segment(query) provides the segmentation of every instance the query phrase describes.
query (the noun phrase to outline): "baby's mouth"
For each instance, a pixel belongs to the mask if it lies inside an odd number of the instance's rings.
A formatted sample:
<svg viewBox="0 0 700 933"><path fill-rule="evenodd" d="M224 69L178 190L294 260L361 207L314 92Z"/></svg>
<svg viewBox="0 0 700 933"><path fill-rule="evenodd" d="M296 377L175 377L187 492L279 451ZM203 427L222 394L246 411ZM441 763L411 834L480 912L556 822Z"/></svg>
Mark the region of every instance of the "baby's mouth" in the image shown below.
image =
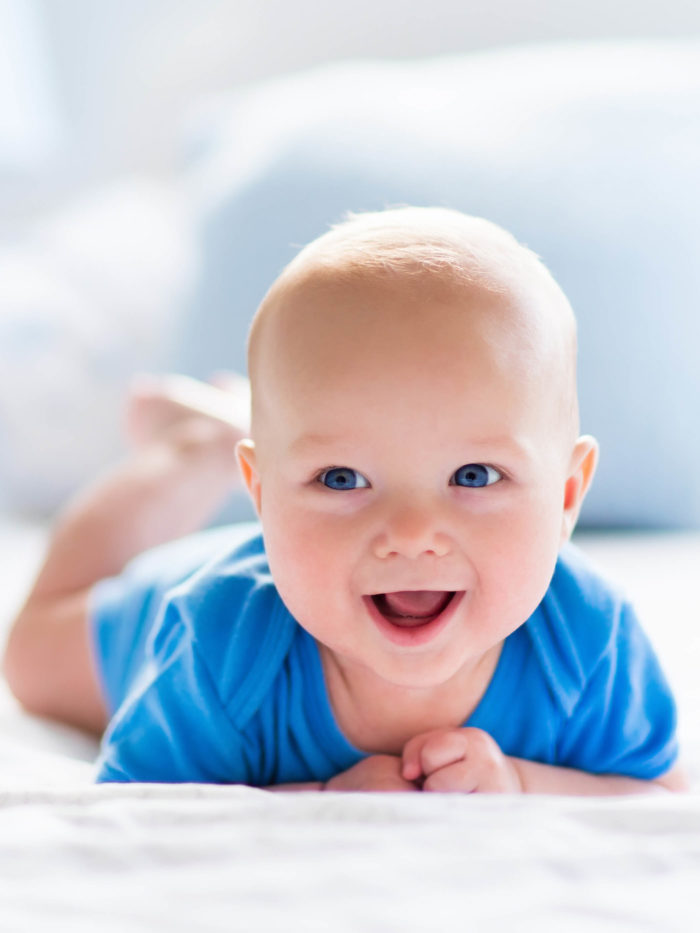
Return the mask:
<svg viewBox="0 0 700 933"><path fill-rule="evenodd" d="M410 628L425 625L436 619L447 607L456 594L452 591L418 590L414 591L401 591L371 595L372 601L382 616L394 625L405 628Z"/></svg>

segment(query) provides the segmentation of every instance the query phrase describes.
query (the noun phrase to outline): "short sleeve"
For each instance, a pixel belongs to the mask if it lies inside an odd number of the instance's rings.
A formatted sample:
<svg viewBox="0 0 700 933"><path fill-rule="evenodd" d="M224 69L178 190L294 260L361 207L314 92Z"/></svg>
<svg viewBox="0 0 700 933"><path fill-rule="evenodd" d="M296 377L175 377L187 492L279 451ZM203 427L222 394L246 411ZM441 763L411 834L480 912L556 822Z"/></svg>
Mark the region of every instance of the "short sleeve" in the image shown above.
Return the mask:
<svg viewBox="0 0 700 933"><path fill-rule="evenodd" d="M116 576L102 580L93 587L90 594L90 631L94 657L104 699L111 715L115 713L131 689L132 681L143 666L145 650L152 627L157 622L162 607L174 588L193 578L219 555L230 564L262 552L262 543L257 522L209 529L155 547L137 556Z"/></svg>
<svg viewBox="0 0 700 933"><path fill-rule="evenodd" d="M672 694L654 651L629 604L623 603L616 618L610 638L589 677L574 709L564 726L558 749L558 764L595 773L617 774L644 779L655 779L670 769L678 755L676 732L676 709Z"/></svg>
<svg viewBox="0 0 700 933"><path fill-rule="evenodd" d="M254 761L247 755L244 737L237 732L226 713L211 675L197 651L189 630L180 617L176 603L169 603L164 608L158 629L158 637L150 647L145 663L135 680L130 692L113 718L103 739L96 777L97 782L168 782L254 783Z"/></svg>

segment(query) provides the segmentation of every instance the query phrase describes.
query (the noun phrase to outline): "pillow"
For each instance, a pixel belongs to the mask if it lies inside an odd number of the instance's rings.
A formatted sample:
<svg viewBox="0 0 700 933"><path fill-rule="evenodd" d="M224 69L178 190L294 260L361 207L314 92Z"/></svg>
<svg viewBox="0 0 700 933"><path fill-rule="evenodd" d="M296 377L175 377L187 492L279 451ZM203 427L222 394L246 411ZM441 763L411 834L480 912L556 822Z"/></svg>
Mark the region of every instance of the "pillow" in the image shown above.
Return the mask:
<svg viewBox="0 0 700 933"><path fill-rule="evenodd" d="M51 217L43 218L14 242L0 247L0 510L44 515L53 512L73 491L122 454L121 417L128 383L134 372L163 367L173 312L193 275L196 257L181 196L165 185L131 178L94 193Z"/></svg>
<svg viewBox="0 0 700 933"><path fill-rule="evenodd" d="M674 527L700 525L700 433L694 428L700 406L700 368L695 361L700 340L700 184L700 40L547 45L409 62L358 62L327 66L259 85L210 107L201 123L191 181L198 207L203 264L172 365L200 378L221 367L245 370L244 347L249 319L268 286L299 248L351 210L379 209L392 204L445 205L495 220L540 254L570 298L579 319L582 429L599 437L602 454L598 476L584 508L582 524L591 526Z"/></svg>

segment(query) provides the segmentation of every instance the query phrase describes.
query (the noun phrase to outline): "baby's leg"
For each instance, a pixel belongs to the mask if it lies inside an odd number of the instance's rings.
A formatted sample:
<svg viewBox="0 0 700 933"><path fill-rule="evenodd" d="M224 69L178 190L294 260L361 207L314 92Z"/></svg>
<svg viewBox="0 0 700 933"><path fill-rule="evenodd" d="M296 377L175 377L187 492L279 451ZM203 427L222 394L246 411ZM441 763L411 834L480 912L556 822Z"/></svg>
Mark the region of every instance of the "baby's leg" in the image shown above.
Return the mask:
<svg viewBox="0 0 700 933"><path fill-rule="evenodd" d="M202 412L201 405L191 409L180 399L173 402L179 417L168 417L166 426L159 425L149 440L142 430L139 449L77 496L59 517L50 540L47 556L26 602L15 621L5 650L4 671L11 690L27 710L99 733L105 728L107 714L96 674L88 628L88 596L94 583L120 572L130 559L148 548L197 530L209 519L240 480L233 448L246 431L215 412ZM214 407L225 401L219 389L210 388L209 400ZM130 409L145 403L138 391L132 398ZM144 413L130 411L128 418L140 418ZM162 411L169 407L165 398L162 405ZM208 395L200 391L200 401ZM155 403L153 396L145 404Z"/></svg>

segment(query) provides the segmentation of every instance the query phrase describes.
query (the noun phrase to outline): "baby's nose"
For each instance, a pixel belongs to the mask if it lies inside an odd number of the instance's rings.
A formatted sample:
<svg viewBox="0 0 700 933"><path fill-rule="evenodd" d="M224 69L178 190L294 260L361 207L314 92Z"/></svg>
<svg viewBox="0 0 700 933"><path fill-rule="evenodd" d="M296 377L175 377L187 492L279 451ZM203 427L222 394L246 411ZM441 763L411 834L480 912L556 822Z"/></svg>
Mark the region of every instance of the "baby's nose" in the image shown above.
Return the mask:
<svg viewBox="0 0 700 933"><path fill-rule="evenodd" d="M436 516L432 511L414 506L404 506L395 510L383 524L382 529L374 541L374 551L376 556L383 559L398 556L415 559L425 554L439 557L447 555L451 549L449 535L440 529Z"/></svg>

